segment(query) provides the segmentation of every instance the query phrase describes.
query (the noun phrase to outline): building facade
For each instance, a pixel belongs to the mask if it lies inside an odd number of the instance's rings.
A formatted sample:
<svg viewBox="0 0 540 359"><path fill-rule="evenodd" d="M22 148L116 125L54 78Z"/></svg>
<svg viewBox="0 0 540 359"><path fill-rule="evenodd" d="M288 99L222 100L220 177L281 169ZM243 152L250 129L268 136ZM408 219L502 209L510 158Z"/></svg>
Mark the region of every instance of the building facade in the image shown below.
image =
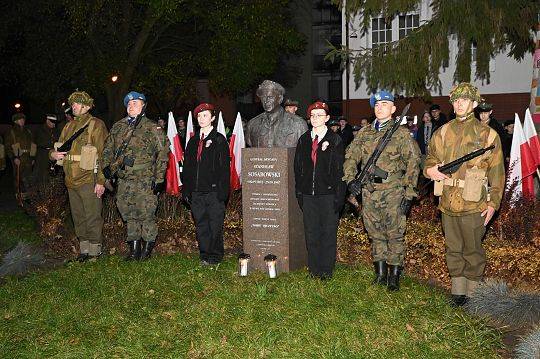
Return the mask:
<svg viewBox="0 0 540 359"><path fill-rule="evenodd" d="M533 69L532 56L527 56L519 63L504 52L499 54L490 60L490 82L475 80L474 82L487 102L494 103L494 117L500 120L514 119L514 113L519 113L521 118L530 102L531 95L531 81ZM344 15L342 21L342 44L354 50L368 48L401 39L415 29L431 19L433 13L428 0L423 0L415 11L398 15L390 21L386 22L384 18L371 18L369 30L362 34L359 17L352 18L348 23ZM448 101L448 94L454 83L453 77L456 68L457 42L450 34L449 60L446 68L441 68L440 77L442 88L441 92L431 92L432 99L428 104L421 99L412 99L412 105L410 113L420 115L433 103L441 106L442 111L448 114L451 110L451 106ZM343 76L343 114L350 118L351 122L356 123L359 119L372 113L369 103L370 92L365 83L355 84L352 72L347 75L346 71ZM475 49L473 45L472 52L472 79L475 72ZM406 100L400 100L397 105L403 104Z"/></svg>

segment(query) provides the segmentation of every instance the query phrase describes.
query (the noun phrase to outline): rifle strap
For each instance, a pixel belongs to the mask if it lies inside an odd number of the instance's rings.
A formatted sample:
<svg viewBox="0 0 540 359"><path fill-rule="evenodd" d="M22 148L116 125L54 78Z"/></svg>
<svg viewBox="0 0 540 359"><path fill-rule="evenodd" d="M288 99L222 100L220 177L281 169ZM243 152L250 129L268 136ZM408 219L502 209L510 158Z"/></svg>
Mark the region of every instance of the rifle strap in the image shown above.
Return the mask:
<svg viewBox="0 0 540 359"><path fill-rule="evenodd" d="M92 142L91 138L94 127L95 121L92 121L93 118L90 118L87 123L89 123L88 132L88 138L87 145L91 145L92 143Z"/></svg>

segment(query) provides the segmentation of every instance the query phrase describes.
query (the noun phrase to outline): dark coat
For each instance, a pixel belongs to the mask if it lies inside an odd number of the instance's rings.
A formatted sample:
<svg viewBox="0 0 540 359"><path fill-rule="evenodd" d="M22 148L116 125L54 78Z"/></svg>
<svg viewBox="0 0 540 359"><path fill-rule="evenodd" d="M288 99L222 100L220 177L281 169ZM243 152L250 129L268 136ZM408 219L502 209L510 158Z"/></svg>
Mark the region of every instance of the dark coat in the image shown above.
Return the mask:
<svg viewBox="0 0 540 359"><path fill-rule="evenodd" d="M222 201L226 201L229 195L230 181L230 161L229 148L226 139L222 134L218 133L215 126L207 137L203 141L203 148L200 161L197 161L197 152L200 135L200 130L197 130L195 134L189 141L186 150L182 175L183 189L183 195L190 198L193 191L202 192L217 192L218 199Z"/></svg>
<svg viewBox="0 0 540 359"><path fill-rule="evenodd" d="M343 143L339 135L329 130L319 142L319 146L317 152L317 160L314 174L313 163L311 157L311 148L312 144L311 131L305 132L299 139L296 149L294 162L295 182L296 194L314 195L335 194L340 196L345 194L342 178L343 176L344 151ZM326 141L328 144L324 151L322 149Z"/></svg>

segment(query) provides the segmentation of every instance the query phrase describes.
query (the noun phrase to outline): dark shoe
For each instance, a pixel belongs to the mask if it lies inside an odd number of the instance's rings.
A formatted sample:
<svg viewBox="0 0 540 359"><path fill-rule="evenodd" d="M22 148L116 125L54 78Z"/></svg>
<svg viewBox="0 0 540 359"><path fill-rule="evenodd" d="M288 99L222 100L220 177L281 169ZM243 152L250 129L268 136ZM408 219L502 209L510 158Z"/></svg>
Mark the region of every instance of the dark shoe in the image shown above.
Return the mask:
<svg viewBox="0 0 540 359"><path fill-rule="evenodd" d="M399 265L389 265L388 267L389 271L388 276L388 290L393 291L398 291L400 287L399 283L401 271L401 269Z"/></svg>
<svg viewBox="0 0 540 359"><path fill-rule="evenodd" d="M467 303L468 299L469 298L465 295L458 295L452 294L451 297L451 305L454 307L461 307Z"/></svg>
<svg viewBox="0 0 540 359"><path fill-rule="evenodd" d="M148 241L143 241L143 247L140 259L141 260L149 259L151 256L152 251L155 245L155 241L151 241L147 242Z"/></svg>
<svg viewBox="0 0 540 359"><path fill-rule="evenodd" d="M77 262L86 262L89 258L90 260L90 257L88 253L81 253L81 255L80 253L76 259Z"/></svg>
<svg viewBox="0 0 540 359"><path fill-rule="evenodd" d="M130 252L128 256L125 259L126 261L139 260L141 256L141 240L136 240L132 241L129 241L128 244Z"/></svg>
<svg viewBox="0 0 540 359"><path fill-rule="evenodd" d="M373 262L376 276L373 281L372 284L382 285L385 286L387 285L387 281L388 269L386 261L375 261L377 262Z"/></svg>

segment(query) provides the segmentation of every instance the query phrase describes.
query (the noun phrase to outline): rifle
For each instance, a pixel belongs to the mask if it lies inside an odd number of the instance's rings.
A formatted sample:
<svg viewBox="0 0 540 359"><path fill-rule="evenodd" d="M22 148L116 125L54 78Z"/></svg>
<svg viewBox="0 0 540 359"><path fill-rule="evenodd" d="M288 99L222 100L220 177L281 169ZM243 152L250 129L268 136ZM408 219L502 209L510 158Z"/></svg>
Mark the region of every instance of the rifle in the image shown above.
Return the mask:
<svg viewBox="0 0 540 359"><path fill-rule="evenodd" d="M403 110L401 116L393 121L392 127L387 130L379 142L358 176L348 184L348 189L351 194L356 197L361 193L361 189L365 186L370 192L374 192L373 182L376 176L382 179L388 178L388 173L377 166L376 163L383 151L386 147L394 134L400 126L401 120L407 113L410 107L409 103Z"/></svg>
<svg viewBox="0 0 540 359"><path fill-rule="evenodd" d="M117 176L119 170L123 170L127 166L132 167L134 163L134 158L126 158L124 154L125 150L127 149L132 137L135 130L138 126L145 114L146 104L145 104L142 109L139 115L137 115L132 125L129 125L129 129L121 144L114 153L114 158L112 162L102 170L103 173L106 179L105 186L111 193L114 189L114 184L116 180Z"/></svg>
<svg viewBox="0 0 540 359"><path fill-rule="evenodd" d="M494 149L495 145L491 145L491 146L474 151L465 155L438 168L439 172L448 175L453 173L457 171L463 163L475 158L481 155L490 150Z"/></svg>
<svg viewBox="0 0 540 359"><path fill-rule="evenodd" d="M78 130L64 142L61 146L56 149L57 152L68 152L71 150L73 143L84 131L89 125L89 123L88 123L82 127ZM51 175L55 176L57 173L56 166L57 168L57 161L55 160L51 160L50 163L50 168L49 168Z"/></svg>
<svg viewBox="0 0 540 359"><path fill-rule="evenodd" d="M21 190L20 170L20 162L19 165L15 165L17 166L16 173L17 194L16 195L18 203L21 208L24 207L23 202L23 200Z"/></svg>

